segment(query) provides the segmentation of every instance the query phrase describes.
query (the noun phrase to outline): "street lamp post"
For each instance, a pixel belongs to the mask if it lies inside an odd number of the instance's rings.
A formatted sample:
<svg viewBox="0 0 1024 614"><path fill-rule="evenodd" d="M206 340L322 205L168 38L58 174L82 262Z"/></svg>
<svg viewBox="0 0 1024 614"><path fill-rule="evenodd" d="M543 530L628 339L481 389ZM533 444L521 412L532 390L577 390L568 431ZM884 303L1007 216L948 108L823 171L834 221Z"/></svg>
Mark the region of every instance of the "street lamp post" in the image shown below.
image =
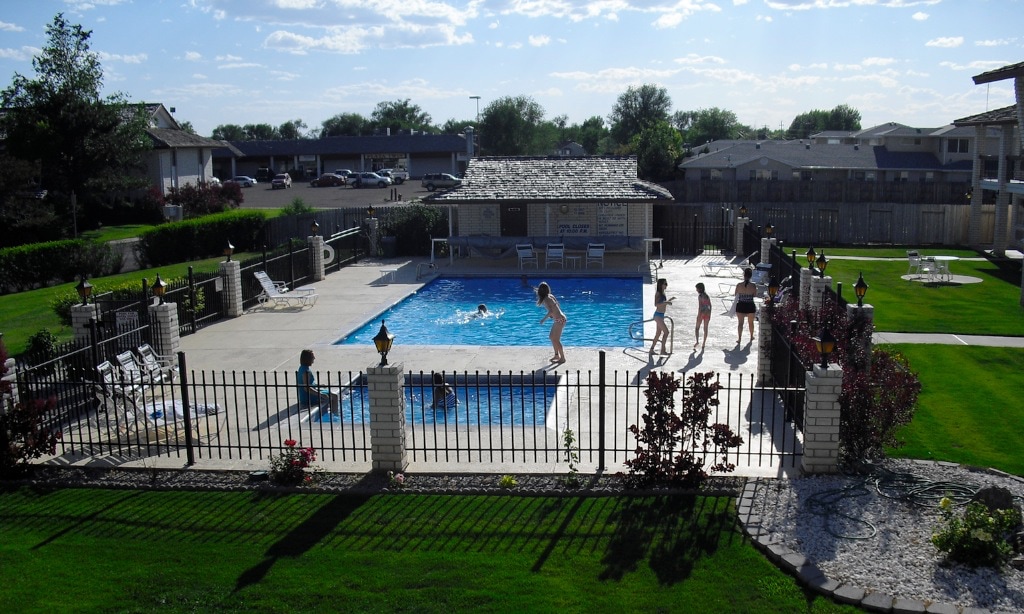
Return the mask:
<svg viewBox="0 0 1024 614"><path fill-rule="evenodd" d="M479 124L479 103L481 96L477 95L473 95L468 98L472 99L476 101L476 123Z"/></svg>

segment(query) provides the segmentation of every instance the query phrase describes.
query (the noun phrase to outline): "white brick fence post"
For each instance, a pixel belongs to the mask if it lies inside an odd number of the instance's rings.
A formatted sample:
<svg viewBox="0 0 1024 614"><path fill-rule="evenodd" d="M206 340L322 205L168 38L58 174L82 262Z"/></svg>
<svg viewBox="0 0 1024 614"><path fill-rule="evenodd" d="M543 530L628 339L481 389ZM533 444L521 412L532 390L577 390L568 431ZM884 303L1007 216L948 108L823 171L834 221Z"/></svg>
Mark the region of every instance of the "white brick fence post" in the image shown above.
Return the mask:
<svg viewBox="0 0 1024 614"><path fill-rule="evenodd" d="M312 254L312 276L314 281L321 281L325 279L325 241L323 237L319 235L312 235L307 238L307 243Z"/></svg>
<svg viewBox="0 0 1024 614"><path fill-rule="evenodd" d="M404 368L402 364L368 367L366 371L369 398L371 455L372 469L379 472L391 471L403 472L409 465L406 449L406 436L405 401L403 388L404 382Z"/></svg>
<svg viewBox="0 0 1024 614"><path fill-rule="evenodd" d="M225 317L240 317L243 313L243 298L241 281L240 264L238 261L225 261L220 263L219 268L219 272L222 282L223 293L222 297L223 313Z"/></svg>
<svg viewBox="0 0 1024 614"><path fill-rule="evenodd" d="M163 303L149 306L149 314L151 330L151 337L156 350L160 355L173 356L174 362L177 366L177 353L180 347L180 338L177 305L173 303Z"/></svg>
<svg viewBox="0 0 1024 614"><path fill-rule="evenodd" d="M803 426L804 440L801 468L804 473L835 473L838 469L838 460L840 440L840 424L841 414L838 400L842 389L843 371L839 365L830 364L825 367L816 364L805 376L805 396Z"/></svg>
<svg viewBox="0 0 1024 614"><path fill-rule="evenodd" d="M78 343L91 343L91 337L90 332L91 322L99 319L99 307L94 303L84 305L78 304L71 307L71 316L74 339Z"/></svg>

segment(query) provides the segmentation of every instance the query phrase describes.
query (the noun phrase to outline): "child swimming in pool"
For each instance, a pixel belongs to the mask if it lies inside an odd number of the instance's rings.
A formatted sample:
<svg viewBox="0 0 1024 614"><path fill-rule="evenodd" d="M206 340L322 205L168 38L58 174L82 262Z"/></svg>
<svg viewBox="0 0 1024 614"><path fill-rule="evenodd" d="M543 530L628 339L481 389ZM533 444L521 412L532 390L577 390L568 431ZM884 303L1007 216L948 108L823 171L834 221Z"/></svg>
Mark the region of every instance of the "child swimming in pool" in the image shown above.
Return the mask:
<svg viewBox="0 0 1024 614"><path fill-rule="evenodd" d="M435 372L433 375L433 397L432 405L434 409L447 409L457 407L457 398L453 389L444 379L443 374Z"/></svg>

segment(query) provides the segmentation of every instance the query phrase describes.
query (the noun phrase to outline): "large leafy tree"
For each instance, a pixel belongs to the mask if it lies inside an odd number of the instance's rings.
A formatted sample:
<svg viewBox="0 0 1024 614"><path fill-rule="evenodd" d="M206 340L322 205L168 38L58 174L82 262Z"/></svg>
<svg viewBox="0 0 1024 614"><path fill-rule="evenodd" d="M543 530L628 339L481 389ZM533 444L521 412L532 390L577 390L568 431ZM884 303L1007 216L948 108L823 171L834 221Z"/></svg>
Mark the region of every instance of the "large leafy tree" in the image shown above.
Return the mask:
<svg viewBox="0 0 1024 614"><path fill-rule="evenodd" d="M617 100L609 117L612 137L619 143L624 144L629 142L646 127L669 120L672 104L670 96L665 88L650 84L646 84L639 87L629 87Z"/></svg>
<svg viewBox="0 0 1024 614"><path fill-rule="evenodd" d="M293 140L305 138L303 132L307 127L306 123L300 119L294 119L296 120L287 121L281 124L277 130L279 138L286 140Z"/></svg>
<svg viewBox="0 0 1024 614"><path fill-rule="evenodd" d="M242 126L234 124L224 124L216 126L211 135L213 139L229 141L242 141L247 140L245 129Z"/></svg>
<svg viewBox="0 0 1024 614"><path fill-rule="evenodd" d="M540 125L544 118L544 108L529 96L506 96L493 101L481 112L480 140L482 149L489 155L534 155L546 152L545 144L536 142Z"/></svg>
<svg viewBox="0 0 1024 614"><path fill-rule="evenodd" d="M796 139L808 138L812 134L826 130L847 131L859 130L861 126L860 122L861 118L860 112L848 105L842 104L830 110L814 110L799 114L795 117L786 134L787 138Z"/></svg>
<svg viewBox="0 0 1024 614"><path fill-rule="evenodd" d="M60 12L47 27L47 45L31 60L36 74L34 78L15 73L10 85L0 93L0 101L7 112L0 121L9 154L19 159L39 162L44 187L49 190L48 199L60 208L61 219L72 220L71 204L77 201L88 215L90 207L97 206L101 195L112 188L125 188L143 185L143 153L152 145L146 133L148 118L144 106L130 104L124 94L116 93L102 98L103 73L97 53L90 51L89 41L91 32L70 24Z"/></svg>
<svg viewBox="0 0 1024 614"><path fill-rule="evenodd" d="M372 128L383 134L390 130L394 135L403 130L432 131L431 116L425 112L417 105L411 103L410 99L379 102L371 115Z"/></svg>
<svg viewBox="0 0 1024 614"><path fill-rule="evenodd" d="M347 136L359 136L367 133L373 130L368 119L357 113L344 113L333 116L322 122L321 137Z"/></svg>
<svg viewBox="0 0 1024 614"><path fill-rule="evenodd" d="M682 155L682 140L678 131L665 120L645 127L631 140L631 148L637 156L638 168L638 174L640 178L652 181L663 181L671 179L676 171L676 167Z"/></svg>
<svg viewBox="0 0 1024 614"><path fill-rule="evenodd" d="M672 123L682 134L683 141L691 147L696 147L711 141L723 139L750 138L756 138L750 128L740 123L734 112L715 107L691 111L677 111L672 118Z"/></svg>

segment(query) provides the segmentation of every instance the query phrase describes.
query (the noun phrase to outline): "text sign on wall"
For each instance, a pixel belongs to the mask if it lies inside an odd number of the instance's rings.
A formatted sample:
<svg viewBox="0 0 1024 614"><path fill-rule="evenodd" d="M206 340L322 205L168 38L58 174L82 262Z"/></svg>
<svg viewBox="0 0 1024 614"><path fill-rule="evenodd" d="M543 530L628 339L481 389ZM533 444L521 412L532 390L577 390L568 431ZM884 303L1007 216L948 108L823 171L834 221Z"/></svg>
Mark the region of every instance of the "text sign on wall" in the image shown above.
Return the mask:
<svg viewBox="0 0 1024 614"><path fill-rule="evenodd" d="M591 226L589 222L576 222L572 223L562 223L558 224L558 235L591 235L590 230Z"/></svg>
<svg viewBox="0 0 1024 614"><path fill-rule="evenodd" d="M627 207L625 203L598 203L596 207L597 217L597 232L598 236L627 236Z"/></svg>

